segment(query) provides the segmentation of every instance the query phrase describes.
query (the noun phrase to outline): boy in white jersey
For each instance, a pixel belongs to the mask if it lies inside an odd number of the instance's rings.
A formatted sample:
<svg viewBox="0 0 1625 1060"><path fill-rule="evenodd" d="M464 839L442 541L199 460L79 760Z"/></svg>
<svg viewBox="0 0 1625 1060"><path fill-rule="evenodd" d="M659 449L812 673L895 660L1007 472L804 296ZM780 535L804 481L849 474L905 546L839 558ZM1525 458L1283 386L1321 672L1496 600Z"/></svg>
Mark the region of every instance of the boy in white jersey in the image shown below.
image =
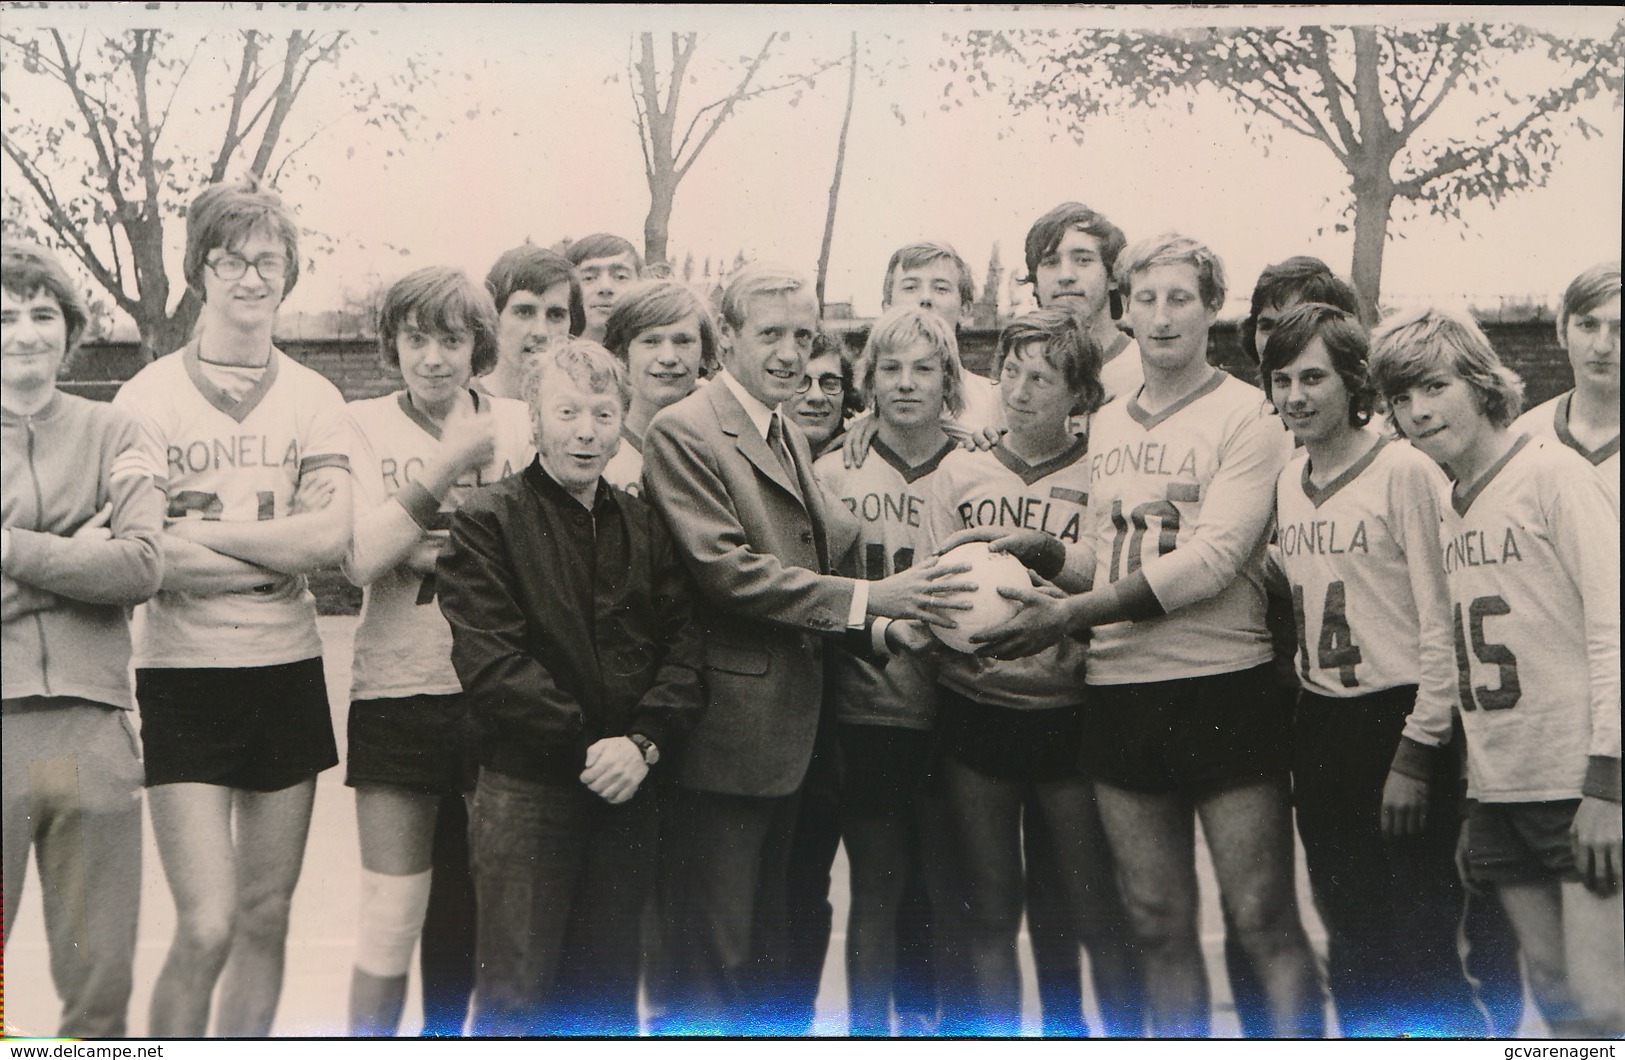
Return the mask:
<svg viewBox="0 0 1625 1060"><path fill-rule="evenodd" d="M834 705L844 778L840 794L841 831L851 868L851 907L846 939L850 1035L890 1036L904 892L919 874L921 838L916 803L927 772L935 704L933 682L918 660L904 656L883 666L843 650L834 661L830 697ZM942 429L943 411L955 416L963 409L962 376L954 334L942 320L927 310L905 307L886 312L871 330L859 367L862 391L873 394L879 429L865 465L847 469L839 452L829 452L814 465L821 486L849 507L861 527L848 574L876 581L925 559L923 508L935 471L953 446Z"/></svg>
<svg viewBox="0 0 1625 1060"><path fill-rule="evenodd" d="M969 321L976 291L969 267L954 248L945 243L921 241L906 245L895 251L887 263L882 290L882 310L911 305L935 313L954 333L957 339L958 330ZM995 431L986 444L995 442L1000 416L993 382L968 370L963 373L964 409L949 421L958 431L971 435ZM854 433L847 442L850 463L860 463L878 423L868 415L854 422Z"/></svg>
<svg viewBox="0 0 1625 1060"><path fill-rule="evenodd" d="M1123 314L1123 300L1112 271L1127 242L1123 231L1108 218L1086 204L1071 201L1060 203L1031 224L1024 240L1025 283L1031 283L1039 307L1066 309L1096 341L1102 352L1102 406L1133 392L1141 382L1140 359L1132 338L1117 325ZM1081 968L1076 965L1077 945L1065 935L1065 920L1053 872L1044 864L1042 850L1029 845L1029 858L1038 864L1031 874L1028 915L1033 936L1043 1019L1047 1034L1068 1034L1081 1018ZM1140 980L1137 962L1115 970L1096 959L1093 975L1114 978L1125 991ZM1070 422L1073 433L1088 434L1090 417L1079 415ZM1109 851L1101 850L1101 872L1110 875ZM1134 1018L1124 1015L1132 1025L1121 1033L1140 1033ZM1041 827L1030 832L1029 839L1041 835ZM1120 918L1114 915L1104 921L1115 924ZM998 425L1004 427L1001 403Z"/></svg>
<svg viewBox="0 0 1625 1060"><path fill-rule="evenodd" d="M978 1005L977 1033L1012 1034L1019 1026L1020 980L1014 953L1024 888L1022 836L1033 812L1042 817L1048 857L1059 870L1073 933L1112 974L1096 976L1101 1006L1112 1033L1138 1033L1138 986L1121 974L1126 963L1114 944L1123 931L1106 921L1110 904L1093 890L1110 884L1091 863L1101 842L1089 781L1077 768L1076 750L1084 715L1082 677L1085 650L1079 641L1066 639L1034 658L992 663L955 652L941 656L938 674L944 785L959 844L959 867L966 875L968 906L961 927ZM1081 586L1087 575L1074 549L1086 530L1090 487L1086 441L1070 433L1070 416L1092 412L1099 400L1098 347L1063 310L1041 310L1014 320L1001 335L1000 390L1010 428L1004 442L989 452L950 452L937 472L926 507L926 537L938 549L965 531L1024 528L1043 541L1038 567L1064 585Z"/></svg>
<svg viewBox="0 0 1625 1060"><path fill-rule="evenodd" d="M1413 710L1448 717L1454 691L1454 663L1447 649L1449 620L1438 540L1438 469L1425 456L1369 427L1372 399L1367 372L1369 341L1355 316L1331 305L1307 302L1276 318L1260 362L1267 394L1302 446L1277 483L1277 539L1272 553L1290 587L1298 633L1296 667L1301 686L1294 729L1293 796L1313 892L1327 930L1329 984L1343 1036L1482 1036L1486 1029L1464 977L1456 946L1464 895L1454 865L1459 756L1442 754L1433 775L1415 784L1415 819L1382 818L1383 788L1406 718Z"/></svg>
<svg viewBox="0 0 1625 1060"><path fill-rule="evenodd" d="M522 470L533 453L528 412L523 403L470 391L468 382L495 365L497 316L488 293L456 269L429 266L392 284L379 311L378 332L382 360L401 371L406 389L349 405L357 436L353 464L358 493L355 526L345 573L366 591L356 632L346 782L355 789L362 862L358 954L350 988L350 1032L355 1035L391 1035L398 1029L411 954L424 930L433 877L456 869L431 863L442 799L450 796L457 811L474 782L469 713L451 660L451 629L436 605L435 567L451 514L468 491ZM465 916L440 907L447 933L463 933L471 985L474 924L470 902ZM460 843L466 847L465 811L440 827L461 827ZM462 1020L453 1012L447 1029L460 1034ZM426 969L425 994L430 992L435 971ZM466 1014L466 988L456 1008Z"/></svg>
<svg viewBox="0 0 1625 1060"><path fill-rule="evenodd" d="M1542 437L1554 437L1590 462L1618 508L1620 479L1620 329L1621 268L1618 260L1596 265L1577 276L1566 289L1556 319L1558 339L1568 355L1575 382L1574 388L1526 412L1514 425L1514 431Z"/></svg>
<svg viewBox="0 0 1625 1060"><path fill-rule="evenodd" d="M195 1037L205 1033L216 983L221 990L217 1034L250 1037L268 1034L280 992L290 900L299 876L318 774L337 761L307 571L340 562L349 546L351 524L350 431L342 397L332 383L278 351L271 342L276 309L298 277L297 224L274 193L247 184L210 186L187 209L186 278L203 302L197 335L185 349L156 360L123 386L114 403L142 418L152 459L167 469L168 519L163 541L166 572L136 647L136 683L153 826L176 907L177 931L153 994L149 1030L156 1037Z"/></svg>
<svg viewBox="0 0 1625 1060"><path fill-rule="evenodd" d="M1493 889L1508 914L1522 949L1531 991L1554 1034L1562 1036L1617 1036L1625 1032L1625 940L1622 936L1621 868L1618 512L1588 463L1568 447L1508 430L1521 402L1522 384L1499 360L1477 326L1459 314L1427 308L1386 323L1373 342L1372 379L1391 404L1396 428L1449 472L1455 484L1441 501L1443 562L1452 612L1458 707L1467 740L1470 803L1461 856L1467 881ZM1423 775L1449 723L1442 710L1425 717L1418 711L1410 719L1392 769L1408 778Z"/></svg>
<svg viewBox="0 0 1625 1060"><path fill-rule="evenodd" d="M1094 629L1087 679L1094 693L1085 731L1084 766L1096 777L1098 801L1144 958L1154 1034L1199 1037L1209 1030L1209 995L1199 940L1192 812L1199 814L1232 926L1263 982L1275 1035L1308 1037L1321 1031L1318 982L1295 904L1285 702L1271 690L1271 644L1264 622L1263 562L1275 482L1290 453L1290 440L1257 390L1207 365L1208 333L1226 294L1222 264L1206 245L1168 233L1130 248L1119 262L1118 286L1126 295L1146 381L1135 395L1103 407L1091 428L1091 532L1084 541L1097 562L1091 591L1063 600L1024 589L1000 590L1026 607L1001 630L980 635L984 653L1000 658L1031 654L1070 632Z"/></svg>
<svg viewBox="0 0 1625 1060"><path fill-rule="evenodd" d="M581 285L574 267L564 256L528 242L502 254L485 277L485 284L498 311L498 358L496 367L479 381L480 388L498 397L519 398L524 370L534 355L550 347L562 345L569 337L581 335L587 324Z"/></svg>

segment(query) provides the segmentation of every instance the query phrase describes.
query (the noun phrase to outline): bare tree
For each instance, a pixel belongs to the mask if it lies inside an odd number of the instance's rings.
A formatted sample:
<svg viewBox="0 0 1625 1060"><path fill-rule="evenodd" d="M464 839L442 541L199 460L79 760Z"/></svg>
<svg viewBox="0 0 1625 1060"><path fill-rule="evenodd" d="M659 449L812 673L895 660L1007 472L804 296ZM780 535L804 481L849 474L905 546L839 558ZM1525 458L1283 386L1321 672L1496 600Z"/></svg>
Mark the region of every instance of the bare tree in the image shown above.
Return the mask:
<svg viewBox="0 0 1625 1060"><path fill-rule="evenodd" d="M1245 118L1248 131L1263 140L1277 128L1308 138L1330 151L1349 177L1344 207L1351 213L1354 242L1351 276L1370 320L1380 297L1383 254L1396 206L1459 219L1462 204L1475 199L1490 201L1547 182L1565 130L1588 136L1601 132L1574 111L1580 102L1601 96L1620 102L1625 23L1616 23L1611 34L1600 38L1567 37L1522 26L1447 23L1414 30L1383 26L1209 29L1161 32L1134 30L976 32L962 40L959 57L943 63L954 83L1003 94L1016 109L1041 108L1081 142L1088 122L1107 108L1159 102L1209 88L1230 101Z"/></svg>
<svg viewBox="0 0 1625 1060"><path fill-rule="evenodd" d="M282 38L254 30L189 39L155 29L73 35L56 30L0 33L0 70L5 74L3 155L21 178L22 194L8 181L7 207L32 213L138 327L144 355L150 358L176 348L188 338L200 305L189 288L175 302L164 258L167 221L182 216L185 205L201 186L248 175L275 180L288 160L326 128L320 125L291 147L289 119L315 75L334 72L352 41L350 33L291 31ZM407 132L417 119L407 94L353 79L342 82L351 104L371 124ZM182 125L198 120L216 130L208 149L199 153L174 145L169 123L178 117ZM427 73L416 58L407 58L397 80L413 86ZM233 87L225 95L209 84L223 62Z"/></svg>
<svg viewBox="0 0 1625 1060"><path fill-rule="evenodd" d="M628 56L628 80L633 100L651 200L645 223L645 260L650 264L667 263L670 220L678 186L711 140L742 103L770 93L809 88L822 73L846 60L819 61L809 70L788 74L776 80L763 82L758 79L778 43L788 39L788 34L770 33L754 56L739 57L741 72L728 93L697 107L684 122L680 110L684 88L693 81L692 64L701 39L697 33L669 33L669 57L663 66L657 55L656 33L637 33Z"/></svg>

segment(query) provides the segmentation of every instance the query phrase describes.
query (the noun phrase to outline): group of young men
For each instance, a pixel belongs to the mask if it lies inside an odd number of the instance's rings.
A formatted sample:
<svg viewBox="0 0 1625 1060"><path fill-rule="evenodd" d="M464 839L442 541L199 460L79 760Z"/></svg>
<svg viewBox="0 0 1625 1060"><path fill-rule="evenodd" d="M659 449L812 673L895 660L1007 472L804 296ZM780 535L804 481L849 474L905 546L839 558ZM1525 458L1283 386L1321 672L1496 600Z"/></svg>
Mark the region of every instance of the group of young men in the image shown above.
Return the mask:
<svg viewBox="0 0 1625 1060"><path fill-rule="evenodd" d="M453 268L421 268L390 287L377 322L381 354L404 388L346 406L334 385L274 348L275 311L300 274L296 223L275 194L254 185L213 185L188 210L185 274L204 306L193 338L100 404L60 392L56 377L87 323L82 301L49 252L7 241L3 259L5 926L8 938L31 849L37 857L64 1036L123 1035L139 903L141 786L176 909L177 930L152 995L149 1034L257 1036L270 1032L318 773L338 763L307 575L334 566L362 588L345 756L363 855L348 1032L384 1036L399 1030L413 951L421 957L426 1033L471 1035L808 1034L830 934L830 871L842 842L852 871L845 953L850 1034L1020 1034L1019 927L1028 924L1047 1034L1085 1036L1083 959L1105 1035L1206 1036L1212 1007L1197 921L1196 820L1220 886L1231 989L1249 1035L1323 1035L1326 987L1344 1036L1509 1033L1486 966L1461 948L1492 894L1554 1034L1623 1033L1618 625L1619 263L1588 269L1566 290L1557 322L1576 388L1518 418L1522 387L1469 318L1437 309L1398 315L1369 335L1352 290L1315 259L1293 257L1261 275L1241 335L1263 390L1208 363L1209 334L1228 292L1219 256L1176 233L1133 243L1098 210L1064 202L1028 230L1024 263L1039 306L1002 329L991 380L964 369L957 347L975 293L965 261L943 243L910 243L886 265L883 311L856 357L822 332L812 286L797 271L756 263L732 276L715 311L682 283L647 280L632 244L610 235L504 253L481 285ZM1001 587L1014 616L953 649L976 576L944 555L968 544L1020 560L1030 584ZM1325 985L1303 928L1292 882L1296 830L1329 942Z"/></svg>

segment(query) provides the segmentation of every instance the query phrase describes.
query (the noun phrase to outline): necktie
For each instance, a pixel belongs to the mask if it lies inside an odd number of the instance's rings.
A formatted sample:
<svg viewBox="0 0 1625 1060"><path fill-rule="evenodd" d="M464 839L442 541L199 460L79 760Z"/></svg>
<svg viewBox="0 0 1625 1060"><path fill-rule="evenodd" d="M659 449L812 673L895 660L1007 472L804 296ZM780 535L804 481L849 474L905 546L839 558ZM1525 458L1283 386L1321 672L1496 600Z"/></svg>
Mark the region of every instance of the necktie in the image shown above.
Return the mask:
<svg viewBox="0 0 1625 1060"><path fill-rule="evenodd" d="M768 445L774 452L785 471L788 479L797 495L800 495L799 481L795 464L785 438L781 415L776 413L771 417L767 437Z"/></svg>

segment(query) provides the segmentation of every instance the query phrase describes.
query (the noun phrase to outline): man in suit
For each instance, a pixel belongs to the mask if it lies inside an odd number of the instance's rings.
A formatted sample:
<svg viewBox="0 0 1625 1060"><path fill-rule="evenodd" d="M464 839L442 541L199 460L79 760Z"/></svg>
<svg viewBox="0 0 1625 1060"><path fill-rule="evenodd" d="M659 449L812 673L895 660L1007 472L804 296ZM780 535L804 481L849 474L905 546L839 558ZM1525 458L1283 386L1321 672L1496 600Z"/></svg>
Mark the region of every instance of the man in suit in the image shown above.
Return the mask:
<svg viewBox="0 0 1625 1060"><path fill-rule="evenodd" d="M811 285L791 271L759 266L743 270L729 285L721 304L722 372L715 381L655 416L645 440L644 493L662 513L702 592L694 616L707 637L708 710L689 738L678 774L674 823L674 943L679 964L674 1033L769 1034L786 1030L779 1002L786 944L785 879L798 795L813 749L822 702L824 636L848 636L868 650L884 650L889 619L915 618L951 625L949 595L967 587L951 577L966 568L917 567L875 583L833 576L831 549L836 513L813 480L811 452L802 433L777 410L802 381L818 320Z"/></svg>

